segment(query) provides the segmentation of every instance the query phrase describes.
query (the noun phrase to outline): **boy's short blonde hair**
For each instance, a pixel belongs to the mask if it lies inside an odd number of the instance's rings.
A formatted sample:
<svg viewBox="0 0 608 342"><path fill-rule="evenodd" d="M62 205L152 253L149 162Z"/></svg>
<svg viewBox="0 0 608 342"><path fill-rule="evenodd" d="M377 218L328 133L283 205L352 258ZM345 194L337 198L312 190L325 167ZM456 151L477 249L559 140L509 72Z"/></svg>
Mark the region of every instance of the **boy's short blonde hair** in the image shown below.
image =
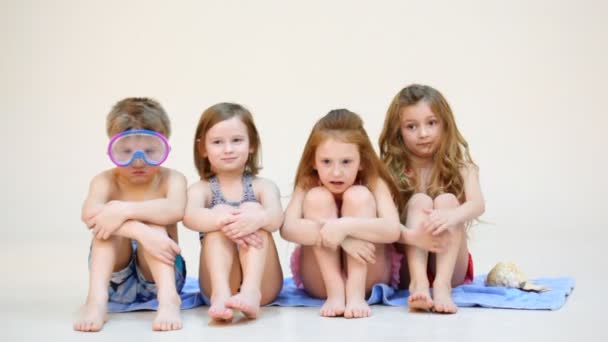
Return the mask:
<svg viewBox="0 0 608 342"><path fill-rule="evenodd" d="M111 137L121 132L131 129L137 128L150 130L158 132L169 138L171 131L170 122L167 114L160 104L155 100L148 98L143 98L131 97L122 100L115 104L106 119L106 127L108 136Z"/></svg>

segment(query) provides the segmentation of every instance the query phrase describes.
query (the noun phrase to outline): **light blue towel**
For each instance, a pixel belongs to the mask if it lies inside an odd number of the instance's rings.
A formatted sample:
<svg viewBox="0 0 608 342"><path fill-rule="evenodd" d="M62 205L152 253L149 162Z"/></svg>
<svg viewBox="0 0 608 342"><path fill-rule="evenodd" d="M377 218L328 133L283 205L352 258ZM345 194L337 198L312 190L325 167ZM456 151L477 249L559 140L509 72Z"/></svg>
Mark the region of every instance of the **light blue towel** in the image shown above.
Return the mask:
<svg viewBox="0 0 608 342"><path fill-rule="evenodd" d="M540 278L532 280L535 284L549 286L552 290L540 293L521 291L523 290L500 287L489 287L484 285L485 275L480 275L474 278L473 283L459 286L453 289L453 300L460 307L470 307L477 306L491 308L532 309L556 310L565 304L567 296L572 292L575 282L573 278ZM312 298L304 291L295 287L292 277L284 280L284 286L278 298L269 305L288 306L321 306L325 300ZM385 284L375 284L367 301L370 304L382 304L392 306L406 306L409 291L405 290L398 291Z"/></svg>
<svg viewBox="0 0 608 342"><path fill-rule="evenodd" d="M208 299L203 295L199 291L198 279L191 277L187 277L183 288L180 295L182 301L181 306L182 310L192 308L203 305L209 305ZM139 302L128 304L113 302L109 302L108 307L108 312L112 313L119 312L125 312L141 310L156 310L158 307L158 301L156 299L145 302Z"/></svg>
<svg viewBox="0 0 608 342"><path fill-rule="evenodd" d="M491 308L525 309L546 310L557 310L565 304L567 297L573 290L575 283L574 278L540 278L532 280L535 284L551 287L551 291L537 293L502 287L489 287L484 285L485 275L480 275L475 278L473 283L459 286L453 289L453 300L460 307L470 307L477 306ZM325 300L310 297L305 291L296 288L291 277L284 280L283 288L276 300L268 306L321 306ZM372 291L367 301L370 304L382 304L392 306L406 306L409 293L406 289L398 291L385 284L377 284L373 286ZM181 309L188 309L203 305L209 305L209 300L200 293L197 278L188 277L180 296L182 300ZM123 312L141 310L156 310L158 306L157 299L146 302L129 304L110 302L108 308L108 312Z"/></svg>

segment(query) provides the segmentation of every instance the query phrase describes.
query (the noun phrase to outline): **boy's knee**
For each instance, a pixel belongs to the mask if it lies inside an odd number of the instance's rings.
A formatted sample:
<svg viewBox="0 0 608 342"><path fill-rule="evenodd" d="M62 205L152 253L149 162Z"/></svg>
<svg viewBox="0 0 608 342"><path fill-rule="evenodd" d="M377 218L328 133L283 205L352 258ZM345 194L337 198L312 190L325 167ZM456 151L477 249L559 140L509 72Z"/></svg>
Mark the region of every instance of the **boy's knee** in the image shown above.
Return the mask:
<svg viewBox="0 0 608 342"><path fill-rule="evenodd" d="M434 207L437 208L454 208L459 206L459 202L455 195L454 195L450 193L445 193L436 197L434 201Z"/></svg>
<svg viewBox="0 0 608 342"><path fill-rule="evenodd" d="M354 185L349 188L344 192L343 197L343 205L353 205L366 206L375 205L375 198L367 187L359 185Z"/></svg>
<svg viewBox="0 0 608 342"><path fill-rule="evenodd" d="M409 209L419 210L428 209L432 209L433 207L433 200L427 195L423 193L417 193L412 196L408 202L407 207Z"/></svg>

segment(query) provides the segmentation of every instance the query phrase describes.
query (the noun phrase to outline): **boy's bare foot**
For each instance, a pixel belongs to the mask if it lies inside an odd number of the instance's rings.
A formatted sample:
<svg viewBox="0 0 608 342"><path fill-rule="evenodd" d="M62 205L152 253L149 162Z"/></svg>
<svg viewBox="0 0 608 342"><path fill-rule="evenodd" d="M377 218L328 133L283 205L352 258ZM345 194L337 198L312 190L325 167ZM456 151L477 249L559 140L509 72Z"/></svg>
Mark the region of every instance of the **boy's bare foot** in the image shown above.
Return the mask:
<svg viewBox="0 0 608 342"><path fill-rule="evenodd" d="M223 296L217 295L219 296L212 296L211 301L211 305L208 311L209 316L214 320L220 322L225 322L233 320L233 310L225 306L225 302L229 297L229 295Z"/></svg>
<svg viewBox="0 0 608 342"><path fill-rule="evenodd" d="M79 317L74 323L73 327L75 331L90 332L96 332L102 329L104 324L107 320L107 299L103 300L88 300L82 307L79 313Z"/></svg>
<svg viewBox="0 0 608 342"><path fill-rule="evenodd" d="M433 307L434 303L431 297L428 283L419 285L412 282L409 289L410 294L408 298L408 307L412 310L429 310Z"/></svg>
<svg viewBox="0 0 608 342"><path fill-rule="evenodd" d="M343 293L342 295L336 296L328 297L325 302L322 306L320 310L320 315L324 317L335 317L344 315L345 309L345 299Z"/></svg>
<svg viewBox="0 0 608 342"><path fill-rule="evenodd" d="M181 308L181 301L180 297L176 295L171 299L161 301L159 298L159 305L156 316L153 322L152 329L155 331L165 331L178 330L182 328L182 324L180 312Z"/></svg>
<svg viewBox="0 0 608 342"><path fill-rule="evenodd" d="M241 289L243 290L230 298L225 302L226 307L230 308L234 310L238 310L242 312L244 316L250 319L254 319L258 316L260 308L261 294L259 290L250 290L250 291Z"/></svg>
<svg viewBox="0 0 608 342"><path fill-rule="evenodd" d="M344 315L345 318L362 318L371 316L371 309L367 303L363 298L348 298Z"/></svg>
<svg viewBox="0 0 608 342"><path fill-rule="evenodd" d="M435 312L442 313L451 314L456 313L458 309L452 299L451 292L451 288L450 284L438 284L436 280L434 283L433 292L434 302L433 309Z"/></svg>

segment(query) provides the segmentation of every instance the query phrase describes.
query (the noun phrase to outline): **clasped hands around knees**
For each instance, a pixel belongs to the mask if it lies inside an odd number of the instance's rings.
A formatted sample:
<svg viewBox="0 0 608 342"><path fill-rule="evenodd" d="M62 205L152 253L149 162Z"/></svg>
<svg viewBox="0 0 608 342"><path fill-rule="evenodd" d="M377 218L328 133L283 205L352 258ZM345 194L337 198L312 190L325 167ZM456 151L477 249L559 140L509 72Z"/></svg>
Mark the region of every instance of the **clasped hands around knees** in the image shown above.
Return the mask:
<svg viewBox="0 0 608 342"><path fill-rule="evenodd" d="M267 225L267 216L262 206L256 202L247 202L242 204L238 209L224 204L216 205L213 209L217 216L216 223L216 228L224 233L225 236L241 247L246 248L250 247L263 248L263 237L259 230L263 227Z"/></svg>

